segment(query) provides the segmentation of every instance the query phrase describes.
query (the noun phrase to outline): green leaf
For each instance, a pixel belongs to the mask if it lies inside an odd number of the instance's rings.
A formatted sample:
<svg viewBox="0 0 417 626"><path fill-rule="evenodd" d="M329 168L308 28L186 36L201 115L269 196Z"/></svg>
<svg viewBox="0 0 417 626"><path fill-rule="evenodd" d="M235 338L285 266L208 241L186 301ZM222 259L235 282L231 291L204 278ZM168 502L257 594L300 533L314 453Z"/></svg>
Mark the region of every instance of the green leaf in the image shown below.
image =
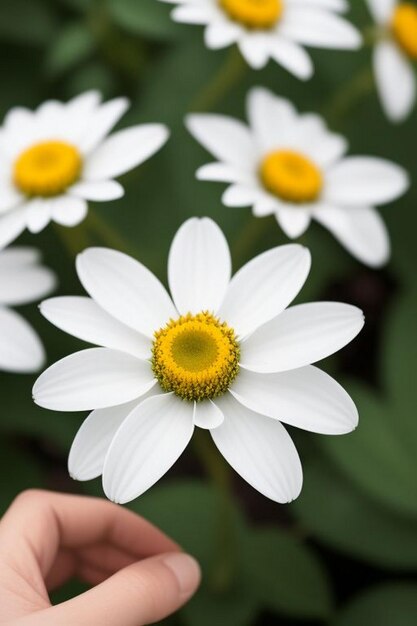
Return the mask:
<svg viewBox="0 0 417 626"><path fill-rule="evenodd" d="M53 75L58 75L70 69L87 58L93 51L95 45L90 32L84 24L80 22L76 22L68 25L61 31L50 48L46 60L46 71Z"/></svg>
<svg viewBox="0 0 417 626"><path fill-rule="evenodd" d="M379 586L357 597L336 619L331 626L415 626L417 615L417 583L393 583Z"/></svg>
<svg viewBox="0 0 417 626"><path fill-rule="evenodd" d="M359 426L353 433L340 437L319 437L319 444L351 479L376 499L402 513L417 516L417 482L415 478L417 470L417 457L398 427L398 415L389 402L379 401L371 391L362 385L351 383L346 387L359 408L360 416Z"/></svg>
<svg viewBox="0 0 417 626"><path fill-rule="evenodd" d="M291 507L303 526L315 535L324 544L378 566L401 570L415 570L417 566L417 527L414 520L399 515L392 510L373 501L338 472L333 465L316 459L304 468L305 477L302 494Z"/></svg>
<svg viewBox="0 0 417 626"><path fill-rule="evenodd" d="M298 618L325 618L329 615L332 604L327 577L317 558L311 550L286 532L271 528L267 528L252 533L249 537L245 550L245 572L248 579L248 585L253 591L264 607L282 614Z"/></svg>
<svg viewBox="0 0 417 626"><path fill-rule="evenodd" d="M163 40L166 39L172 39L178 37L182 31L182 27L172 21L169 14L172 8L156 0L107 0L107 6L111 16L119 26L137 35L141 35L145 37Z"/></svg>
<svg viewBox="0 0 417 626"><path fill-rule="evenodd" d="M47 4L38 0L2 0L0 3L0 39L11 41L22 44L29 45L37 45L46 43L54 36L55 22L54 16Z"/></svg>

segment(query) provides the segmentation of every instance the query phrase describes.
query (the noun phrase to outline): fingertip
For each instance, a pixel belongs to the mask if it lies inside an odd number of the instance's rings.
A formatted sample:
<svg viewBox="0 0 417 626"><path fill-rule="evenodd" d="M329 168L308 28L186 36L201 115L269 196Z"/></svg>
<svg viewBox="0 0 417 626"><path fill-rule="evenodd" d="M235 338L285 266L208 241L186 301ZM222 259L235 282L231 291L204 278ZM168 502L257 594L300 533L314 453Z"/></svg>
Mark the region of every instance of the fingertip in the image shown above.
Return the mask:
<svg viewBox="0 0 417 626"><path fill-rule="evenodd" d="M185 601L193 595L199 586L201 581L201 569L195 558L190 555L179 552L164 555L161 559L164 564L174 575L177 581L180 594L180 600Z"/></svg>

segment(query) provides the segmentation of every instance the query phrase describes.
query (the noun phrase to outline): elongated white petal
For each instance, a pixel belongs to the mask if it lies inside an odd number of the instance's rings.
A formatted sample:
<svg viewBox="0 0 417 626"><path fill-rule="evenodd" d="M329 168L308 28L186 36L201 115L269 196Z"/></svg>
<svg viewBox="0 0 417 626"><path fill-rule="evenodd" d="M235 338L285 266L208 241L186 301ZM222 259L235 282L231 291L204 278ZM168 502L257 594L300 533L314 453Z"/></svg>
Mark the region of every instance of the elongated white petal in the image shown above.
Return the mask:
<svg viewBox="0 0 417 626"><path fill-rule="evenodd" d="M68 464L69 475L76 480L84 481L93 479L101 475L103 470L104 460L111 442L118 429L124 420L141 400L135 400L126 404L92 411L83 423L77 433L70 450Z"/></svg>
<svg viewBox="0 0 417 626"><path fill-rule="evenodd" d="M22 233L26 226L26 207L20 207L0 216L0 250L8 245L18 237Z"/></svg>
<svg viewBox="0 0 417 626"><path fill-rule="evenodd" d="M378 90L383 108L388 118L393 122L402 122L407 118L416 102L417 94L417 81L413 67L410 61L398 47L394 42L387 40L377 44L375 48L373 62Z"/></svg>
<svg viewBox="0 0 417 626"><path fill-rule="evenodd" d="M250 165L255 163L256 159L253 142L249 129L241 122L235 119L225 116L210 114L193 114L187 116L186 121L187 130L210 152L218 159L232 165L240 167L250 172L254 169Z"/></svg>
<svg viewBox="0 0 417 626"><path fill-rule="evenodd" d="M376 209L367 207L342 209L329 207L328 209L317 210L314 215L315 219L328 229L347 250L354 256L364 263L372 267L379 267L386 263L390 254L390 247L388 231L381 217Z"/></svg>
<svg viewBox="0 0 417 626"><path fill-rule="evenodd" d="M343 12L347 11L349 7L348 0L286 0L287 6L305 6L318 7L332 11ZM377 2L380 0L376 0Z"/></svg>
<svg viewBox="0 0 417 626"><path fill-rule="evenodd" d="M0 270L1 272L19 268L20 269L33 266L40 262L41 258L41 255L39 250L35 248L22 246L14 246L1 251L0 252Z"/></svg>
<svg viewBox="0 0 417 626"><path fill-rule="evenodd" d="M279 31L282 36L302 44L322 48L358 49L362 43L362 39L358 30L349 22L340 16L325 10L316 7L312 7L289 5L279 26Z"/></svg>
<svg viewBox="0 0 417 626"><path fill-rule="evenodd" d="M327 173L325 191L323 195L323 200L332 203L341 205L346 207L353 206L380 205L390 202L403 194L409 186L409 178L407 173L402 167L383 159L372 157L348 157L331 168Z"/></svg>
<svg viewBox="0 0 417 626"><path fill-rule="evenodd" d="M76 265L79 278L84 287L89 294L100 306L117 319L132 328L151 338L155 331L166 324L170 319L178 316L175 308L165 289L156 277L139 262L121 252L103 248L91 248L78 255Z"/></svg>
<svg viewBox="0 0 417 626"><path fill-rule="evenodd" d="M281 372L305 366L325 358L341 349L359 333L364 323L363 311L354 306L346 304L333 302L319 302L314 303L298 305L285 310L279 315L253 333L241 346L241 365L249 370L261 373Z"/></svg>
<svg viewBox="0 0 417 626"><path fill-rule="evenodd" d="M218 162L205 165L199 168L196 173L197 180L202 180L224 182L247 182L253 180L249 173L244 172L237 167L229 164L219 163Z"/></svg>
<svg viewBox="0 0 417 626"><path fill-rule="evenodd" d="M193 403L184 401L171 394L163 394L143 401L130 414L120 427L112 441L104 463L103 480L104 491L109 499L121 504L132 500L146 491L166 473L182 453L190 441L193 431Z"/></svg>
<svg viewBox="0 0 417 626"><path fill-rule="evenodd" d="M57 297L42 302L40 308L42 315L61 330L90 343L104 347L122 351L142 359L149 359L151 355L151 343L149 339L136 331L123 324L109 314L92 299L85 297Z"/></svg>
<svg viewBox="0 0 417 626"><path fill-rule="evenodd" d="M219 312L219 316L235 329L239 336L243 338L283 311L299 292L303 285L309 272L311 261L309 250L296 244L290 244L272 249L256 257L239 270L232 279L223 304Z"/></svg>
<svg viewBox="0 0 417 626"><path fill-rule="evenodd" d="M277 502L284 503L289 502L298 497L302 486L302 467L297 451L290 437L280 422L258 414L248 409L235 400L231 394L227 394L215 401L225 416L224 422L210 433L218 449L228 462L243 479L265 496Z"/></svg>
<svg viewBox="0 0 417 626"><path fill-rule="evenodd" d="M223 413L216 403L215 403L210 400L206 400L195 404L194 415L194 425L204 429L215 429L223 422L224 418Z"/></svg>
<svg viewBox="0 0 417 626"><path fill-rule="evenodd" d="M33 265L20 265L3 269L1 265L1 254L0 256L0 304L17 306L36 301L52 291L56 284L56 278L53 272L44 267Z"/></svg>
<svg viewBox="0 0 417 626"><path fill-rule="evenodd" d="M53 200L44 198L34 198L27 203L26 220L28 230L32 233L36 234L42 231L47 226L51 219Z"/></svg>
<svg viewBox="0 0 417 626"><path fill-rule="evenodd" d="M164 125L158 124L146 124L132 127L116 132L107 139L88 157L82 176L87 180L102 180L116 177L139 165L160 149L167 140L169 135L168 129Z"/></svg>
<svg viewBox="0 0 417 626"><path fill-rule="evenodd" d="M72 186L68 191L69 194L86 200L97 201L108 201L118 199L124 195L124 188L116 181L109 180L103 181L94 182L90 181L84 182L80 182Z"/></svg>
<svg viewBox="0 0 417 626"><path fill-rule="evenodd" d="M168 274L170 289L176 306L180 314L195 313L203 311L217 312L223 300L231 277L231 260L228 244L220 228L210 218L191 218L182 225L174 237L170 251L168 265Z"/></svg>
<svg viewBox="0 0 417 626"><path fill-rule="evenodd" d="M270 41L270 53L273 58L288 71L301 80L307 80L311 78L314 72L313 64L310 55L297 43L283 37L277 37Z"/></svg>
<svg viewBox="0 0 417 626"><path fill-rule="evenodd" d="M296 112L294 107L291 102L274 94L268 89L261 87L255 87L250 90L247 97L247 112L251 127L253 129L256 140L264 151L275 149L282 141L286 142L288 129L294 127L296 120Z"/></svg>
<svg viewBox="0 0 417 626"><path fill-rule="evenodd" d="M217 13L214 6L207 3L199 3L185 3L175 8L171 13L171 17L174 21L182 23L195 24L204 25L210 23L213 18L217 16Z"/></svg>
<svg viewBox="0 0 417 626"><path fill-rule="evenodd" d="M64 226L72 227L78 224L84 220L88 211L88 206L86 200L82 198L68 196L63 196L53 201L52 208L52 219L56 222Z"/></svg>
<svg viewBox="0 0 417 626"><path fill-rule="evenodd" d="M277 221L282 229L288 237L293 238L299 237L305 232L309 225L311 220L311 216L309 211L301 209L300 207L283 208L276 212Z"/></svg>
<svg viewBox="0 0 417 626"><path fill-rule="evenodd" d="M43 348L39 338L30 325L17 313L4 307L0 307L0 370L19 373L30 373L35 372L41 368L45 357Z"/></svg>
<svg viewBox="0 0 417 626"><path fill-rule="evenodd" d="M241 37L238 43L239 48L242 55L248 64L253 69L258 70L265 67L270 57L270 53L271 37L263 32L254 31L253 33L247 33Z"/></svg>
<svg viewBox="0 0 417 626"><path fill-rule="evenodd" d="M262 200L265 195L264 191L258 185L252 184L249 185L237 183L228 187L222 195L222 203L228 207L234 207L249 206Z"/></svg>
<svg viewBox="0 0 417 626"><path fill-rule="evenodd" d="M242 32L240 25L225 21L215 21L209 24L208 24L204 31L204 38L207 48L217 50L229 46L238 40Z"/></svg>
<svg viewBox="0 0 417 626"><path fill-rule="evenodd" d="M0 179L0 214L15 208L24 201L24 197L8 180L4 180Z"/></svg>
<svg viewBox="0 0 417 626"><path fill-rule="evenodd" d="M150 364L125 353L105 348L91 348L68 356L54 364L41 374L33 388L34 401L40 406L54 410L65 411L78 411L105 408L125 403L139 397L148 391L155 383Z"/></svg>
<svg viewBox="0 0 417 626"><path fill-rule="evenodd" d="M99 110L95 114L91 126L81 140L79 144L80 150L85 154L87 154L96 148L99 144L107 135L120 119L129 107L129 102L127 98L120 97L112 100L100 106Z"/></svg>
<svg viewBox="0 0 417 626"><path fill-rule="evenodd" d="M387 24L391 18L396 5L397 5L398 0L367 0L368 5L372 15L376 22L380 24Z"/></svg>
<svg viewBox="0 0 417 626"><path fill-rule="evenodd" d="M242 369L230 390L234 397L246 407L263 415L312 432L334 435L351 432L358 424L358 412L351 398L341 386L327 374L314 366L308 366L286 372L270 374L259 374Z"/></svg>

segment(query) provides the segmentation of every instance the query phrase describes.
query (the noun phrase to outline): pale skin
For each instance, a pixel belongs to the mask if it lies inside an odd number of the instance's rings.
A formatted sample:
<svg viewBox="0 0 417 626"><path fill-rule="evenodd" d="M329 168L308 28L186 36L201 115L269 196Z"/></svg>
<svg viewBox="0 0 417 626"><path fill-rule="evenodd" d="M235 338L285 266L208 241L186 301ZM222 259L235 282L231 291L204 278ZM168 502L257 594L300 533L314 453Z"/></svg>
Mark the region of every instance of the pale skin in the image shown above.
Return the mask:
<svg viewBox="0 0 417 626"><path fill-rule="evenodd" d="M181 551L180 547L149 522L133 513L105 500L30 489L18 496L0 522L0 623L9 626L90 626L95 623L104 626L140 626L161 620L181 607L195 593L200 581L200 569L195 560ZM48 593L74 577L80 578L91 585L91 589L75 598L55 606L51 605Z"/></svg>

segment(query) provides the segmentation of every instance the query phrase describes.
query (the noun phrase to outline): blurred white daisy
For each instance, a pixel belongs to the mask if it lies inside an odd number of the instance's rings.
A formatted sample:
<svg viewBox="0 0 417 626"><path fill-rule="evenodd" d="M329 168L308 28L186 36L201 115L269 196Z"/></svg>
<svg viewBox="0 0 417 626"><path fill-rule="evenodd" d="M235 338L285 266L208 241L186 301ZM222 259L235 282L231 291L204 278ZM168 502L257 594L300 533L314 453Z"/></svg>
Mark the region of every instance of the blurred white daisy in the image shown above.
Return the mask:
<svg viewBox="0 0 417 626"><path fill-rule="evenodd" d="M315 219L328 229L352 255L370 266L380 266L389 258L389 240L385 225L375 207L389 202L401 196L409 186L408 174L400 166L379 158L367 157L346 157L347 143L343 137L330 133L321 117L314 114L298 114L291 103L262 88L255 88L249 92L247 102L249 127L236 119L214 114L192 114L187 117L187 126L192 135L219 161L202 167L196 172L199 179L231 183L222 197L223 204L230 207L252 206L254 215L258 217L274 214L280 226L290 238L300 237L309 226L311 219Z"/></svg>
<svg viewBox="0 0 417 626"><path fill-rule="evenodd" d="M378 25L377 38L374 53L374 68L378 90L383 108L388 118L394 122L403 121L410 113L416 101L417 85L416 71L417 67L417 5L412 2L402 2L398 0L368 0L368 4L373 17Z"/></svg>
<svg viewBox="0 0 417 626"><path fill-rule="evenodd" d="M83 94L66 103L47 101L34 112L20 107L13 108L7 115L0 132L0 248L14 240L26 227L33 233L41 231L51 220L66 226L74 226L83 220L87 213L87 201L106 201L120 198L124 192L123 187L113 179L140 164L157 151L168 138L167 128L160 124L144 124L121 130L108 137L110 131L128 108L128 99L118 98L102 104L99 92L91 91Z"/></svg>
<svg viewBox="0 0 417 626"><path fill-rule="evenodd" d="M52 291L55 285L55 278L53 273L48 269L40 265L40 255L35 249L29 248L18 247L0 251L0 370L21 373L28 373L38 371L44 363L44 351L40 340L35 332L26 320L21 315L10 309L11 306L18 306L37 301Z"/></svg>
<svg viewBox="0 0 417 626"><path fill-rule="evenodd" d="M176 234L169 254L168 277L172 298L151 271L125 254L107 249L90 248L77 257L77 274L90 297L62 297L45 301L40 307L44 316L62 330L101 347L82 350L54 364L39 377L33 389L35 403L60 412L94 409L77 433L69 457L69 473L78 480L89 480L102 474L105 494L120 504L133 499L149 488L170 468L188 444L195 426L210 430L216 446L233 468L256 489L277 502L288 502L298 496L302 482L302 468L295 448L281 421L317 433L344 434L356 428L358 417L355 405L339 384L324 372L310 365L341 348L355 337L364 324L361 310L346 304L325 302L287 307L301 289L311 267L309 250L295 244L274 248L253 259L231 279L231 258L225 237L213 220L193 218L184 223Z"/></svg>
<svg viewBox="0 0 417 626"><path fill-rule="evenodd" d="M162 0L179 5L172 11L172 18L179 22L205 25L205 45L211 49L223 48L236 43L247 63L254 69L262 69L271 58L297 77L304 80L310 78L314 72L311 58L302 46L339 49L358 49L362 42L361 36L355 27L340 15L348 8L347 0Z"/></svg>

